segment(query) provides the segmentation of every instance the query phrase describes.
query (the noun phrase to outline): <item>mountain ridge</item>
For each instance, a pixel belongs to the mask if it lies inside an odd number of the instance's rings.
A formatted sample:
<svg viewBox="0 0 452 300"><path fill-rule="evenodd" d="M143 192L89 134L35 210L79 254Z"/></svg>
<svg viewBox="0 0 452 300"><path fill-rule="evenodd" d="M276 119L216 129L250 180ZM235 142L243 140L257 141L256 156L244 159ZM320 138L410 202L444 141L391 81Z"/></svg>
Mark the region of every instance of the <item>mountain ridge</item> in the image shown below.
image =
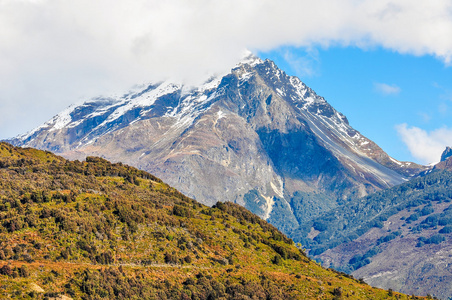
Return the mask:
<svg viewBox="0 0 452 300"><path fill-rule="evenodd" d="M304 244L311 256L323 262L324 266L331 267L354 275L382 288L391 288L401 292L435 296L444 299L452 298L452 291L448 283L452 277L452 271L449 266L451 261L450 255L452 240L450 233L452 232L452 196L451 192L452 176L451 170L437 168L431 172L400 185L373 194L360 199L352 200L301 225L289 234L295 241Z"/></svg>
<svg viewBox="0 0 452 300"><path fill-rule="evenodd" d="M335 109L297 78L289 76L279 69L272 61L250 56L224 76L215 78L197 88L190 88L166 82L149 86L115 99L93 100L67 110L28 134L11 141L14 145L27 146L53 151L66 157L82 159L87 156L94 155L125 162L156 174L186 194L208 205L213 205L217 199L235 202L245 206L284 230L296 227L303 219L315 217L320 211L331 208L351 197L359 197L403 182L426 168L409 162L400 162L390 157L379 147L350 126L346 117ZM307 212L301 207L309 207Z"/></svg>

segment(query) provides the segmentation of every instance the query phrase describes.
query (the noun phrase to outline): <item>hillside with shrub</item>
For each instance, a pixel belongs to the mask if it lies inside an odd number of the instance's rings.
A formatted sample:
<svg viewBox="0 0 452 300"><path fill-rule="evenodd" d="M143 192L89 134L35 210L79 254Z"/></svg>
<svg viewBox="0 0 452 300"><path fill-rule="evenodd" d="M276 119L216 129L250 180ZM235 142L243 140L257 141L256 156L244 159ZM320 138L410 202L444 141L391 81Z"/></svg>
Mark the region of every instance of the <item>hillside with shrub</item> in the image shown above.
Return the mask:
<svg viewBox="0 0 452 300"><path fill-rule="evenodd" d="M346 274L323 268L305 256L304 252L273 226L238 205L230 203L219 203L212 208L200 204L188 198L150 174L119 163L113 164L101 158L89 157L84 162L67 160L44 151L18 148L0 142L0 298L45 299L66 297L76 299L351 299L409 299L405 295L374 288Z"/></svg>
<svg viewBox="0 0 452 300"><path fill-rule="evenodd" d="M303 244L309 250L309 254L325 265L363 278L371 284L385 288L391 288L406 293L431 294L445 300L452 298L452 257L448 253L452 253L452 172L446 170L437 169L396 187L375 193L366 197L345 202L341 205L302 225L291 234L294 240Z"/></svg>
<svg viewBox="0 0 452 300"><path fill-rule="evenodd" d="M325 213L313 220L304 223L290 234L293 238L310 249L313 256L318 255L345 242L352 241L373 228L383 228L383 224L390 217L402 211L414 211L404 220L407 225L425 216L429 217L428 220L423 220L422 224L417 224L412 231L417 231L439 225L452 225L452 173L447 171L438 171L387 190L381 191L366 197L345 202L340 206ZM435 213L434 204L451 203L440 214ZM308 236L312 229L319 233L312 238Z"/></svg>

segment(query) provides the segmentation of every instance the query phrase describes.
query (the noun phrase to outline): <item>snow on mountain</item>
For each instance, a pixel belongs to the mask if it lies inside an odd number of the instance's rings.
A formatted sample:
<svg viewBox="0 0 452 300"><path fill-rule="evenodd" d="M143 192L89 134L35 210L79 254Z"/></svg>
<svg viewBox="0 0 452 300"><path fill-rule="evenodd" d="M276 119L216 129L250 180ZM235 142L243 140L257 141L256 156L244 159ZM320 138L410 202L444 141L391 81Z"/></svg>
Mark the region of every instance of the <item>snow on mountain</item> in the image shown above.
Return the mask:
<svg viewBox="0 0 452 300"><path fill-rule="evenodd" d="M41 126L11 141L15 144L49 150L71 158L82 158L87 155L99 155L114 161L122 161L150 171L190 196L210 205L219 200L238 202L284 229L296 226L300 220L313 217L321 211L335 206L337 199L362 196L374 191L401 183L425 168L416 164L400 162L390 157L379 147L350 126L346 117L332 107L299 79L285 74L270 60L262 60L249 54L226 75L213 77L201 86L189 87L167 81L143 86L120 97L97 98L68 108Z"/></svg>

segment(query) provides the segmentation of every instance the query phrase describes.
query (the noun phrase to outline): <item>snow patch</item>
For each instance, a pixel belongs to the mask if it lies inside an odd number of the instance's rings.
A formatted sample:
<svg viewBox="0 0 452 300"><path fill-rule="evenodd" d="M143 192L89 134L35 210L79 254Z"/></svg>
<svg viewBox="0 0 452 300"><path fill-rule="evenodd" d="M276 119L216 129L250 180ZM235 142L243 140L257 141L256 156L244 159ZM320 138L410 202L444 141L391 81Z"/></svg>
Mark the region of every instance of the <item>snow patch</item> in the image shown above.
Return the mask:
<svg viewBox="0 0 452 300"><path fill-rule="evenodd" d="M251 51L247 50L245 50L242 59L238 65L238 66L240 65L247 64L253 67L259 64L263 63L263 61L258 57L254 55Z"/></svg>
<svg viewBox="0 0 452 300"><path fill-rule="evenodd" d="M400 166L404 166L404 164L400 162L399 161L394 159L391 157L389 157L390 160Z"/></svg>
<svg viewBox="0 0 452 300"><path fill-rule="evenodd" d="M68 108L59 114L52 120L53 126L52 130L55 130L62 129L68 124L72 121L72 116L71 118L70 114L74 109L74 107L70 107Z"/></svg>
<svg viewBox="0 0 452 300"><path fill-rule="evenodd" d="M112 113L108 117L105 121L97 127L101 127L116 120L131 110L138 107L143 107L150 106L155 103L156 99L160 97L174 92L180 89L181 85L174 84L169 82L164 82L154 89L136 98L131 99L123 100L123 105L121 105Z"/></svg>
<svg viewBox="0 0 452 300"><path fill-rule="evenodd" d="M218 109L217 116L217 120L219 120L225 117L226 115L223 111L219 110Z"/></svg>
<svg viewBox="0 0 452 300"><path fill-rule="evenodd" d="M280 186L279 188L272 182L270 182L270 184L273 190L281 199L284 198L283 191L283 187L281 183L282 182L279 182Z"/></svg>
<svg viewBox="0 0 452 300"><path fill-rule="evenodd" d="M239 80L243 82L249 80L254 74L254 72L243 72L245 73L241 73L239 76Z"/></svg>
<svg viewBox="0 0 452 300"><path fill-rule="evenodd" d="M287 94L278 88L276 88L277 93L282 96L285 96Z"/></svg>
<svg viewBox="0 0 452 300"><path fill-rule="evenodd" d="M268 197L261 194L264 199L265 199L267 204L266 207L264 215L262 216L264 220L267 220L269 218L272 211L273 206L275 202L274 201L273 197Z"/></svg>

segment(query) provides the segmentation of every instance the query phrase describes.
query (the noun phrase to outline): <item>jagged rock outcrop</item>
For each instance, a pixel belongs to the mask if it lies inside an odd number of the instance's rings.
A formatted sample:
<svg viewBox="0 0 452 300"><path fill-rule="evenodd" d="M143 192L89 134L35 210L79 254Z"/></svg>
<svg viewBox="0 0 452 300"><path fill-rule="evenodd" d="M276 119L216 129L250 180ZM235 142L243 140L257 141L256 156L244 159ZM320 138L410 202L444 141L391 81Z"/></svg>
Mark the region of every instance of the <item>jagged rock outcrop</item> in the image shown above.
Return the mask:
<svg viewBox="0 0 452 300"><path fill-rule="evenodd" d="M446 147L446 148L442 154L441 157L440 161L442 162L447 160L448 158L452 156L452 149L450 147Z"/></svg>
<svg viewBox="0 0 452 300"><path fill-rule="evenodd" d="M452 159L449 157L452 157L452 150L450 147L446 147L441 156L441 159L439 163L434 166L433 170L447 170L452 171Z"/></svg>

